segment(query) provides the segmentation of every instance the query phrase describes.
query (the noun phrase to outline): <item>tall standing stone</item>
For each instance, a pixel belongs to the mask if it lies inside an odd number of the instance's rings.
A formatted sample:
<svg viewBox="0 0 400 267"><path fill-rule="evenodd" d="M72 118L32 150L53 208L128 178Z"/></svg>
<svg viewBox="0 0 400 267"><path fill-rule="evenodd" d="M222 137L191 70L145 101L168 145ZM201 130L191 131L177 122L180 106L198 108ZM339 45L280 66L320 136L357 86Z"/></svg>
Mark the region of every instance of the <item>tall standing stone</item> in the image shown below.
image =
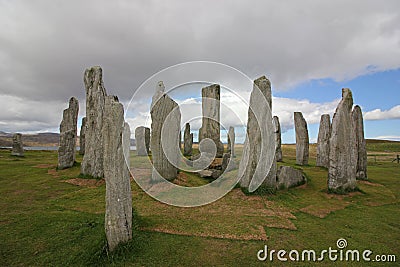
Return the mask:
<svg viewBox="0 0 400 267"><path fill-rule="evenodd" d="M22 140L22 134L18 133L15 133L13 136L12 148L11 155L14 156L20 156L20 157L24 156L24 152Z"/></svg>
<svg viewBox="0 0 400 267"><path fill-rule="evenodd" d="M306 165L308 164L309 152L309 138L307 126L307 123L303 116L301 112L294 112L294 118L296 137L296 164L301 165Z"/></svg>
<svg viewBox="0 0 400 267"><path fill-rule="evenodd" d="M227 140L228 139L227 153L231 154L231 155L232 160L235 156L234 150L235 140L235 132L234 127L230 126L228 132Z"/></svg>
<svg viewBox="0 0 400 267"><path fill-rule="evenodd" d="M323 114L321 116L318 135L317 146L316 166L318 166L328 168L329 166L329 141L331 134L331 128L330 115L328 114Z"/></svg>
<svg viewBox="0 0 400 267"><path fill-rule="evenodd" d="M356 179L363 180L367 180L367 158L366 141L364 136L364 132L363 117L362 112L360 106L356 105L353 109L352 114L353 125L355 133L356 138L357 158L357 162Z"/></svg>
<svg viewBox="0 0 400 267"><path fill-rule="evenodd" d="M145 156L149 155L150 137L150 129L146 127L142 126L135 128L136 152L138 156Z"/></svg>
<svg viewBox="0 0 400 267"><path fill-rule="evenodd" d="M151 129L151 139L150 144L152 153L153 167L152 181L158 181L162 179L172 180L176 178L178 171L178 162L180 153L179 150L179 139L181 115L178 104L165 93L165 88L162 81L157 84L157 90L152 100L151 109L151 116L152 120Z"/></svg>
<svg viewBox="0 0 400 267"><path fill-rule="evenodd" d="M330 191L337 192L354 190L356 186L357 153L356 146L356 137L353 126L351 113L353 104L352 92L347 88L342 88L342 99L338 105L332 120L332 125L330 141L328 181L328 188Z"/></svg>
<svg viewBox="0 0 400 267"><path fill-rule="evenodd" d="M275 140L272 127L272 117L271 110L272 102L271 85L269 80L264 75L254 81L253 90L250 97L250 104L248 112L248 117L246 137L242 157L239 166L239 172L240 186L248 190L252 179L258 182L263 181L262 185L273 191L276 187L276 175L277 167L274 150L272 154L267 154L268 149L266 148L273 146L275 149Z"/></svg>
<svg viewBox="0 0 400 267"><path fill-rule="evenodd" d="M85 116L84 118L83 116L82 121L80 135L79 141L80 143L80 148L79 153L80 155L84 155L85 153L85 145L86 127L87 127L86 124L87 120Z"/></svg>
<svg viewBox="0 0 400 267"><path fill-rule="evenodd" d="M278 162L282 162L282 158L281 139L281 129L279 119L277 116L274 116L273 119L274 130L275 138L275 143L276 147L275 152L276 161Z"/></svg>
<svg viewBox="0 0 400 267"><path fill-rule="evenodd" d="M191 156L192 154L193 136L194 135L190 133L190 124L188 123L185 124L184 137L184 139L183 146L184 144L183 153L185 156Z"/></svg>
<svg viewBox="0 0 400 267"><path fill-rule="evenodd" d="M113 96L107 96L105 100L102 134L104 151L104 159L103 163L104 171L104 176L106 183L106 202L105 225L105 229L108 245L111 252L120 243L129 241L132 237L132 201L129 171L125 159L129 154L129 142L130 134L129 125L124 122L124 110L122 104L118 102L118 98Z"/></svg>
<svg viewBox="0 0 400 267"><path fill-rule="evenodd" d="M76 148L77 126L78 113L79 109L79 105L78 101L75 97L71 97L69 101L69 107L63 111L63 118L60 125L60 142L58 152L58 168L61 169L69 168L73 166L75 161Z"/></svg>
<svg viewBox="0 0 400 267"><path fill-rule="evenodd" d="M202 126L199 130L199 142L206 138L210 138L215 143L217 150L216 157L223 157L224 148L222 143L220 139L220 85L214 84L209 86L202 88Z"/></svg>
<svg viewBox="0 0 400 267"><path fill-rule="evenodd" d="M85 139L85 152L81 167L82 174L89 175L95 177L104 177L103 162L103 139L102 135L103 115L106 93L102 78L102 68L97 66L85 70L84 81L86 92L86 109L87 127Z"/></svg>

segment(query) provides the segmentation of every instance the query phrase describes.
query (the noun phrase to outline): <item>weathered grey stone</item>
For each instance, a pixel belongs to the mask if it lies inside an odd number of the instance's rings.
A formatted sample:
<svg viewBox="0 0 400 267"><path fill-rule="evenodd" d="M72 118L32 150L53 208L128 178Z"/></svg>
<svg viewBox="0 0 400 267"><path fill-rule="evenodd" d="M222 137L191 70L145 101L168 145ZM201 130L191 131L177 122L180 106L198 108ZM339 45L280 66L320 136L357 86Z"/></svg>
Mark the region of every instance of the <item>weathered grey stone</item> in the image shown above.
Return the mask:
<svg viewBox="0 0 400 267"><path fill-rule="evenodd" d="M180 154L179 147L180 124L181 116L178 104L165 93L165 88L162 82L159 82L151 106L151 116L152 120L151 129L151 142L150 142L152 154L153 166L152 180L155 182L163 179L172 180L176 178L178 171L178 162Z"/></svg>
<svg viewBox="0 0 400 267"><path fill-rule="evenodd" d="M353 125L356 138L357 160L357 162L356 179L363 180L367 180L367 158L366 141L364 136L364 132L363 117L361 109L357 104L353 109L352 114Z"/></svg>
<svg viewBox="0 0 400 267"><path fill-rule="evenodd" d="M275 149L275 153L276 161L278 162L282 162L283 158L282 158L281 139L281 129L279 119L277 116L274 116L273 119L274 130L275 136L275 144L276 148Z"/></svg>
<svg viewBox="0 0 400 267"><path fill-rule="evenodd" d="M222 157L224 149L223 145L220 139L220 87L218 84L214 84L207 87L202 88L202 126L199 130L199 142L205 138L209 138L214 141L217 149L216 157Z"/></svg>
<svg viewBox="0 0 400 267"><path fill-rule="evenodd" d="M129 154L129 142L130 134L129 125L124 122L124 110L122 104L118 102L117 98L113 96L107 96L105 100L102 134L104 151L104 160L103 164L104 170L104 176L106 183L106 201L105 224L105 230L109 249L111 251L120 243L129 241L132 237L132 203L129 171L125 159L127 150ZM123 145L128 146L124 149Z"/></svg>
<svg viewBox="0 0 400 267"><path fill-rule="evenodd" d="M96 66L85 70L84 81L86 92L86 110L87 126L85 138L85 152L81 166L81 170L82 174L89 175L95 177L104 177L103 162L103 139L102 135L103 117L104 106L106 94L106 91L103 84L101 67Z"/></svg>
<svg viewBox="0 0 400 267"><path fill-rule="evenodd" d="M227 135L228 142L227 149L227 153L231 154L232 158L235 157L234 149L235 141L235 132L234 127L230 126L228 132L228 137Z"/></svg>
<svg viewBox="0 0 400 267"><path fill-rule="evenodd" d="M329 141L331 133L331 128L330 115L328 114L323 114L321 116L318 135L317 146L316 166L318 166L328 168L329 166Z"/></svg>
<svg viewBox="0 0 400 267"><path fill-rule="evenodd" d="M12 148L11 155L14 156L24 156L24 152L22 140L22 134L19 133L15 133L13 136Z"/></svg>
<svg viewBox="0 0 400 267"><path fill-rule="evenodd" d="M230 153L224 153L222 163L222 170L228 172L236 168L236 165L234 159L231 155Z"/></svg>
<svg viewBox="0 0 400 267"><path fill-rule="evenodd" d="M200 154L198 154L194 156L192 156L193 166L194 169L199 170L205 169L209 167L209 166L213 161L214 159L213 154L207 152L203 152Z"/></svg>
<svg viewBox="0 0 400 267"><path fill-rule="evenodd" d="M190 124L188 123L185 124L184 136L184 140L183 145L184 143L183 154L186 156L191 156L192 154L193 136L194 135L190 133Z"/></svg>
<svg viewBox="0 0 400 267"><path fill-rule="evenodd" d="M63 118L60 125L60 140L58 152L58 168L61 169L69 168L73 166L75 161L76 148L77 126L77 122L79 107L78 101L75 97L71 97L69 101L69 107L63 111Z"/></svg>
<svg viewBox="0 0 400 267"><path fill-rule="evenodd" d="M136 152L138 156L145 156L149 155L150 137L150 129L146 127L142 126L140 126L135 129L135 130Z"/></svg>
<svg viewBox="0 0 400 267"><path fill-rule="evenodd" d="M212 177L213 173L213 171L211 170L205 169L207 170L202 170L198 172L200 176L200 177L204 178L208 178Z"/></svg>
<svg viewBox="0 0 400 267"><path fill-rule="evenodd" d="M277 189L286 189L300 185L305 183L306 179L302 171L289 166L280 166L279 170L277 172Z"/></svg>
<svg viewBox="0 0 400 267"><path fill-rule="evenodd" d="M357 151L355 148L356 138L352 121L351 112L353 104L352 92L347 88L342 88L342 99L338 105L332 120L332 125L330 141L328 181L328 189L333 192L337 192L354 190L356 186Z"/></svg>
<svg viewBox="0 0 400 267"><path fill-rule="evenodd" d="M239 166L239 172L240 186L243 188L248 189L252 178L256 181L263 181L262 185L273 190L276 188L276 171L277 167L276 163L275 154L267 155L267 147L271 146L275 147L275 139L273 135L271 108L272 103L271 86L270 82L264 75L254 81L253 90L250 97L250 104L248 112L248 117L246 137L242 157ZM271 127L270 131L268 131L268 127Z"/></svg>
<svg viewBox="0 0 400 267"><path fill-rule="evenodd" d="M308 164L309 152L309 138L307 126L307 123L303 116L301 112L294 112L294 118L296 137L296 164L301 165L306 165Z"/></svg>
<svg viewBox="0 0 400 267"><path fill-rule="evenodd" d="M86 130L87 126L86 125L87 121L86 117L83 117L82 120L80 135L79 141L80 143L80 148L79 153L80 155L84 155L85 153L85 142Z"/></svg>

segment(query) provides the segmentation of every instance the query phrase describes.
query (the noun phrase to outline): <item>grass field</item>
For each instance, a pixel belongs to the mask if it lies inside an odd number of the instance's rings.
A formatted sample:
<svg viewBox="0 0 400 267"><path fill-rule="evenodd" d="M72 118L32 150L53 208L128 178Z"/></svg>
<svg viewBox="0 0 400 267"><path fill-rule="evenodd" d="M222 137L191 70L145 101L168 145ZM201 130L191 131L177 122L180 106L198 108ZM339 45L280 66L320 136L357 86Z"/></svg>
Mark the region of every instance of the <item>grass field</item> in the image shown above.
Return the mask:
<svg viewBox="0 0 400 267"><path fill-rule="evenodd" d="M0 150L0 266L83 266L87 265L98 266L106 265L123 266L255 266L275 265L282 266L289 264L278 261L275 257L273 262L259 262L256 253L267 245L269 249L301 250L312 249L319 252L330 247L336 250L336 241L340 238L345 238L348 245L345 249L373 250L372 258L378 254L395 254L398 261L389 263L337 262L338 266L400 266L400 164L390 162L400 151L400 142L368 142L368 170L369 182L358 182L360 191L346 195L331 195L326 193L327 169L315 167L315 145L310 146L310 165L301 167L308 177L308 184L272 195L258 196L245 196L240 189L236 188L219 200L211 204L195 208L181 208L165 205L151 198L132 181L133 206L135 211L134 236L132 241L122 246L113 254L107 253L104 230L105 186L102 180L79 179L80 164L68 170L56 171L57 153L49 151L27 151L24 158L11 157L9 150ZM198 186L209 182L196 176L181 172L178 183L187 186ZM295 146L283 144L284 165L295 166ZM144 158L134 158L137 172L144 163ZM325 261L318 263L321 267L335 265L325 257ZM310 266L311 262L295 262L292 266ZM77 162L83 159L78 155Z"/></svg>

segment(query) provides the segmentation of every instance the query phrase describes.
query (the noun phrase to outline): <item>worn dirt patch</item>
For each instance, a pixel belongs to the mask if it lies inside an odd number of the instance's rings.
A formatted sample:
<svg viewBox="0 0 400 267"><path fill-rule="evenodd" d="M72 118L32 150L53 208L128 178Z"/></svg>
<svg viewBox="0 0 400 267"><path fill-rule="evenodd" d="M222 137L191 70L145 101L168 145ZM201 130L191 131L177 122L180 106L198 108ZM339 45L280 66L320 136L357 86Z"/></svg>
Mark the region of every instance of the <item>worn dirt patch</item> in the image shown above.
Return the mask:
<svg viewBox="0 0 400 267"><path fill-rule="evenodd" d="M72 178L74 179L65 180L64 182L75 185L80 186L92 188L95 188L105 184L105 180L103 179L99 180L95 179L88 179L76 178Z"/></svg>
<svg viewBox="0 0 400 267"><path fill-rule="evenodd" d="M50 168L54 168L57 166L50 164L40 164L33 166L35 168L39 168L43 169Z"/></svg>
<svg viewBox="0 0 400 267"><path fill-rule="evenodd" d="M47 173L50 175L51 175L56 178L60 177L59 176L56 169L49 169Z"/></svg>
<svg viewBox="0 0 400 267"><path fill-rule="evenodd" d="M330 214L332 212L339 210L345 209L350 203L351 202L344 202L340 203L337 203L333 205L327 206L322 207L317 205L310 205L299 210L301 211L308 214L315 216L319 218L324 218Z"/></svg>
<svg viewBox="0 0 400 267"><path fill-rule="evenodd" d="M358 183L371 186L379 187L383 187L384 185L376 183L373 183L369 181L359 180L357 180Z"/></svg>
<svg viewBox="0 0 400 267"><path fill-rule="evenodd" d="M362 195L362 193L358 191L354 191L356 192L349 192L349 193L344 195L330 194L326 193L325 196L326 198L331 199L335 199L342 200L346 198L350 198L354 196Z"/></svg>

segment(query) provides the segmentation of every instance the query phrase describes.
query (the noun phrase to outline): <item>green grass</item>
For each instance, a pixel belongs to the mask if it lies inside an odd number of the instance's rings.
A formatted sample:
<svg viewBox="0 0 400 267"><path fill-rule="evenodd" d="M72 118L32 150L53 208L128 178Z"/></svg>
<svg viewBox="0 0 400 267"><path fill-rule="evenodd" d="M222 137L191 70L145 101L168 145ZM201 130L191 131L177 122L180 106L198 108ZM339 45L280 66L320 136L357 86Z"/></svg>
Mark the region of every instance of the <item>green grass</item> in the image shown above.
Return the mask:
<svg viewBox="0 0 400 267"><path fill-rule="evenodd" d="M374 154L384 154L386 157L377 157L377 162L369 160L368 172L369 182L362 182L357 185L361 191L347 195L327 195L326 185L327 169L315 166L315 145L310 146L310 161L308 166L296 166L295 161L295 148L290 145L283 146L284 163L278 164L292 166L304 170L308 179L308 184L269 195L244 195L238 187L216 202L198 208L181 208L169 206L158 202L147 195L133 182L132 187L134 214L134 236L132 241L119 247L114 253L107 253L104 229L105 186L93 187L75 186L64 181L79 177L80 170L78 165L70 169L55 171L58 153L49 151L27 151L24 158L11 157L8 150L0 150L0 254L0 266L180 266L265 266L269 263L257 261L256 253L266 245L271 249L299 250L306 249L322 250L330 247L335 248L337 239L346 238L349 249L372 249L376 254L397 254L397 263L373 264L373 266L398 266L400 259L400 189L400 164L390 162L389 158L400 152L396 143L368 143L368 151ZM209 182L184 171L187 186L198 186ZM148 164L148 157L133 157L132 162L136 168L145 168ZM309 262L292 264L294 266L310 266ZM353 266L365 266L364 262L346 264ZM326 261L317 265L332 266L331 262ZM274 265L287 265L274 260ZM81 162L82 157L77 155L77 162ZM240 160L240 151L239 147L236 151ZM392 147L389 153L388 144Z"/></svg>

